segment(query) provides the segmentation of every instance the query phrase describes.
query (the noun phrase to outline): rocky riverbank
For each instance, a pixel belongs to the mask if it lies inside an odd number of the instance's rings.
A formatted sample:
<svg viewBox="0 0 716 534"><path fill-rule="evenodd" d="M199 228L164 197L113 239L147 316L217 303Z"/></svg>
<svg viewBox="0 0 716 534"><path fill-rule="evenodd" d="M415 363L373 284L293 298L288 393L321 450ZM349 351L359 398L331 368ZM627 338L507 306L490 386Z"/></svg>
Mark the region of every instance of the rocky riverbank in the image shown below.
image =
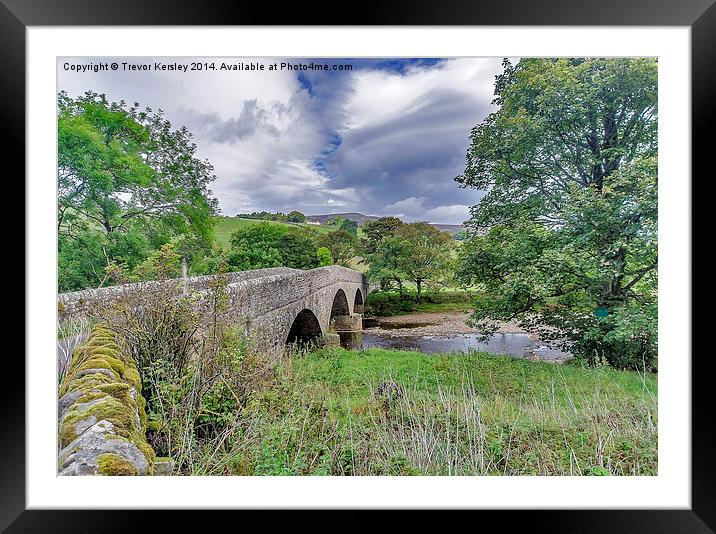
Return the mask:
<svg viewBox="0 0 716 534"><path fill-rule="evenodd" d="M470 314L463 312L417 312L398 316L364 318L363 323L364 331L369 332L381 331L381 334L397 337L409 336L436 335L477 334L481 331L465 323ZM506 322L499 325L499 333L527 333L515 323ZM530 338L537 340L538 338L533 334L529 334Z"/></svg>

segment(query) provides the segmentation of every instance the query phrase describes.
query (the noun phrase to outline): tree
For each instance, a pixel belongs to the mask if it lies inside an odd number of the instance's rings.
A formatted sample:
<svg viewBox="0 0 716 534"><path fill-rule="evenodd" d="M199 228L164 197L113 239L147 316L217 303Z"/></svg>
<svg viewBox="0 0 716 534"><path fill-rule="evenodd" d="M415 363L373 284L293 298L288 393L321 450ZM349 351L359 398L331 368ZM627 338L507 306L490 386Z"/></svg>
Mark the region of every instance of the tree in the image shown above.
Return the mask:
<svg viewBox="0 0 716 534"><path fill-rule="evenodd" d="M171 244L167 243L158 250L152 252L143 263L137 267L137 272L142 280L163 280L180 276L181 268L181 256L175 251L175 247Z"/></svg>
<svg viewBox="0 0 716 534"><path fill-rule="evenodd" d="M350 233L357 237L358 227L356 222L348 219L344 219L339 225L339 229Z"/></svg>
<svg viewBox="0 0 716 534"><path fill-rule="evenodd" d="M317 250L312 238L305 232L294 230L292 229L285 233L281 238L279 242L279 249L281 256L283 266L298 269L312 269L320 266Z"/></svg>
<svg viewBox="0 0 716 534"><path fill-rule="evenodd" d="M217 204L208 187L215 178L210 163L195 156L197 148L185 127L175 131L160 111L154 113L150 108L140 109L138 104L129 106L123 101L110 103L105 96L90 92L74 100L62 91L58 96L58 227L60 258L78 258L88 251L87 245L92 241L95 255L105 263L120 263L128 259L130 269L145 259L149 253L181 235L192 235L194 249L209 250L212 241L213 219ZM76 269L89 268L84 272L65 273L67 266L61 262L59 266L61 289L75 289L104 283L106 278L97 271L98 262L87 259L73 264ZM120 254L123 244L131 244L134 248L127 258ZM61 284L81 284L70 287Z"/></svg>
<svg viewBox="0 0 716 534"><path fill-rule="evenodd" d="M265 222L237 229L231 236L228 264L232 269L245 270L283 266L301 269L308 269L318 267L319 263L316 248L309 234L303 231Z"/></svg>
<svg viewBox="0 0 716 534"><path fill-rule="evenodd" d="M232 233L230 241L230 248L227 258L228 267L232 270L247 270L263 268L277 267L282 265L282 259L279 242L281 238L285 233L285 229L277 225L266 222L244 227L240 227Z"/></svg>
<svg viewBox="0 0 716 534"><path fill-rule="evenodd" d="M411 244L401 237L393 235L385 235L375 246L375 251L368 256L370 264L367 274L369 279L380 282L381 289L388 289L393 281L397 284L401 297L403 296L403 282L408 279L408 275L403 269L403 258L408 256L408 250Z"/></svg>
<svg viewBox="0 0 716 534"><path fill-rule="evenodd" d="M494 329L494 320L514 320L545 338L554 340L594 364L603 360L620 367L655 366L656 340L657 100L657 74L655 59L528 59L514 66L506 61L495 85L495 103L500 107L472 131L465 172L455 179L462 185L488 191L479 204L473 207L469 227L490 229L484 236L473 235L462 251L459 271L464 282L485 284L490 295L478 303L472 321L487 332Z"/></svg>
<svg viewBox="0 0 716 534"><path fill-rule="evenodd" d="M426 222L416 222L405 224L396 231L395 236L405 244L400 255L396 257L399 270L404 273L406 278L416 284L417 296L417 301L421 302L421 293L423 284L429 281L434 283L443 281L450 276L454 243L450 234L443 232Z"/></svg>
<svg viewBox="0 0 716 534"><path fill-rule="evenodd" d="M394 235L395 231L404 224L398 217L383 217L376 220L370 220L365 222L362 227L363 235L361 239L361 247L364 254L369 255L375 253L379 242L385 237Z"/></svg>
<svg viewBox="0 0 716 534"><path fill-rule="evenodd" d="M464 187L472 187L488 192L474 211L471 225L485 227L509 221L517 214L551 227L563 225L566 196L572 188L591 188L601 192L605 178L627 163L657 155L657 61L650 59L526 59L513 66L505 59L503 73L496 78L494 103L500 107L472 131L466 169L456 180Z"/></svg>
<svg viewBox="0 0 716 534"><path fill-rule="evenodd" d="M379 280L384 287L390 281L396 282L402 295L403 291L403 281L409 280L416 284L418 302L420 303L423 285L427 282L442 282L450 276L454 244L450 235L425 222L416 222L402 225L391 235L386 235L377 243L375 252L369 256L370 266L368 274L371 279Z"/></svg>
<svg viewBox="0 0 716 534"><path fill-rule="evenodd" d="M300 223L305 223L306 219L305 215L299 211L293 211L289 212L286 216L286 220L289 222Z"/></svg>
<svg viewBox="0 0 716 534"><path fill-rule="evenodd" d="M335 264L344 266L348 266L349 260L355 256L355 247L357 243L356 237L352 234L344 230L337 230L321 235L317 240L318 247L324 247L328 248Z"/></svg>

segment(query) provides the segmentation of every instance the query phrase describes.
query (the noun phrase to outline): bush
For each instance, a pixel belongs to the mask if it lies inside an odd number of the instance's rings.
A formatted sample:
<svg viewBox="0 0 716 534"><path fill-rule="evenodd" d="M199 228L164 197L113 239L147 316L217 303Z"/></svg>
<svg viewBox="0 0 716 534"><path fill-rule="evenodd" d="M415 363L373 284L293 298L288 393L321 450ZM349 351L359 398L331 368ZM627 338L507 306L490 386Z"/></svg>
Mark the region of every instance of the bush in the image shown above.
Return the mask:
<svg viewBox="0 0 716 534"><path fill-rule="evenodd" d="M140 371L143 395L147 400L148 440L158 455L175 459L178 474L195 472L197 458L206 449L216 452L227 435L239 432L242 424L241 413L251 395L272 378L275 361L266 351L259 353L243 335L243 325L237 324L228 307L228 284L224 262L219 264L219 273L210 283L201 305L197 305L197 295L184 294L180 282L170 280L156 284L148 284L108 307L98 311L119 334ZM161 272L174 263L173 254L158 256L156 268Z"/></svg>
<svg viewBox="0 0 716 534"><path fill-rule="evenodd" d="M310 233L301 229L291 229L278 225L267 223L260 223L255 225L237 229L231 236L231 247L228 258L229 266L234 270L245 270L283 266L298 269L311 269L319 266L319 260L314 242Z"/></svg>
<svg viewBox="0 0 716 534"><path fill-rule="evenodd" d="M322 266L328 266L333 264L333 259L330 250L326 247L319 247L317 250L317 256L321 267Z"/></svg>

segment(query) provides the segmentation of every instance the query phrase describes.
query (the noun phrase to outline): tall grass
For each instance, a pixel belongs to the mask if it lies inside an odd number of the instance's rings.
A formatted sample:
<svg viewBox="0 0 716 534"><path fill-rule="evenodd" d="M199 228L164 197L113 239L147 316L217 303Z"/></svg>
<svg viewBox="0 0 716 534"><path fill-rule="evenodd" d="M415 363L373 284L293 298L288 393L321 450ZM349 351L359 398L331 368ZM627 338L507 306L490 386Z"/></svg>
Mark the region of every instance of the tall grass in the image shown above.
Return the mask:
<svg viewBox="0 0 716 534"><path fill-rule="evenodd" d="M655 382L653 377L613 371L602 372L474 354L466 363L458 355L424 359L419 354L372 350L361 353L330 349L287 360L276 373L274 382L256 392L227 429L212 442L205 442L193 465L192 474L316 475L656 475L657 428ZM381 394L381 384L400 384L399 395ZM522 373L532 367L534 380ZM473 371L489 373L476 380Z"/></svg>
<svg viewBox="0 0 716 534"><path fill-rule="evenodd" d="M503 396L487 398L477 394L473 385L467 381L459 391L439 388L435 396L426 396L413 389L389 411L381 412L371 418L376 445L373 454L364 454L355 474L374 474L374 466L399 461L412 468L416 474L445 475L569 475L601 474L628 475L656 474L655 458L650 453L644 458L627 454L633 445L645 441L656 449L656 430L649 405L643 405L628 416L619 417L609 404L597 394L583 401L582 409L559 407L554 396L522 398L515 407Z"/></svg>
<svg viewBox="0 0 716 534"><path fill-rule="evenodd" d="M58 350L57 375L58 385L62 382L69 368L74 351L89 335L92 325L91 319L87 317L80 317L70 321L66 321L58 325L57 332L57 352Z"/></svg>

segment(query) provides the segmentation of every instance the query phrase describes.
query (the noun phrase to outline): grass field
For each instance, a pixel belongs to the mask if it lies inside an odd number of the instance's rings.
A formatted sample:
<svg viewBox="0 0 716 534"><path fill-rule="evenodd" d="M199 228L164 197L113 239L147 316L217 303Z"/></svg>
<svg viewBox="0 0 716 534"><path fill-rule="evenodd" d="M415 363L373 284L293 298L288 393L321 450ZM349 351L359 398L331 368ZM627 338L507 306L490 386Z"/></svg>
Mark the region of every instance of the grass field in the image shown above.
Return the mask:
<svg viewBox="0 0 716 534"><path fill-rule="evenodd" d="M196 463L193 474L312 475L657 475L657 377L609 369L590 369L481 354L461 355L436 355L377 349L354 351L332 348L288 359L277 373L274 384L255 392L237 422L237 439L223 438L222 450Z"/></svg>

